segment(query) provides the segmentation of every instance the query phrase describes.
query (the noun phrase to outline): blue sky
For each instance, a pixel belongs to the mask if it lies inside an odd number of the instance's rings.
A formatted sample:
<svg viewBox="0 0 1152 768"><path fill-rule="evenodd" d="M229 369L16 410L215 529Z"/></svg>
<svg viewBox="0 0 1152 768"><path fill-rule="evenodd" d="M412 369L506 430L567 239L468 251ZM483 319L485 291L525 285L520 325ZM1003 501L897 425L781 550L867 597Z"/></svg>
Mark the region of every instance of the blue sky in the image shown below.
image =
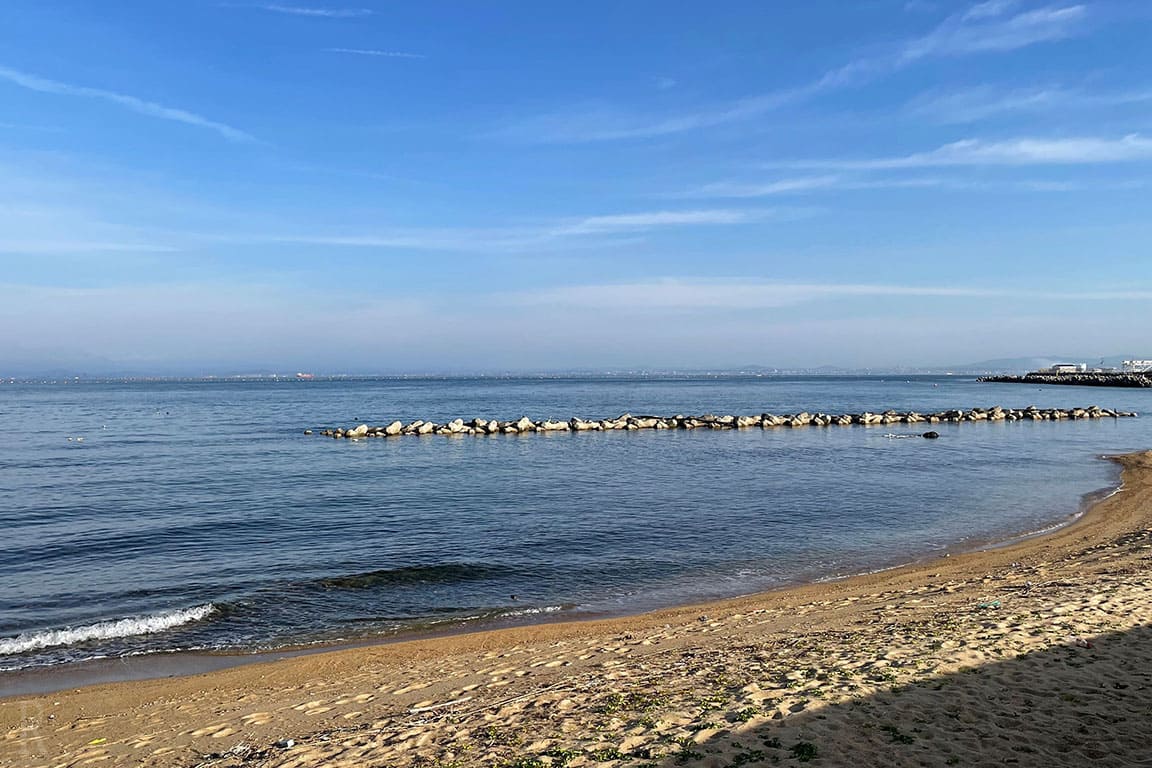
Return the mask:
<svg viewBox="0 0 1152 768"><path fill-rule="evenodd" d="M632 367L945 365L990 358L1044 354L1152 356L1152 188L1152 6L1141 0L884 0L788 2L387 3L373 0L210 1L206 0L6 0L0 14L0 368L68 367L191 373L266 369L370 372Z"/></svg>

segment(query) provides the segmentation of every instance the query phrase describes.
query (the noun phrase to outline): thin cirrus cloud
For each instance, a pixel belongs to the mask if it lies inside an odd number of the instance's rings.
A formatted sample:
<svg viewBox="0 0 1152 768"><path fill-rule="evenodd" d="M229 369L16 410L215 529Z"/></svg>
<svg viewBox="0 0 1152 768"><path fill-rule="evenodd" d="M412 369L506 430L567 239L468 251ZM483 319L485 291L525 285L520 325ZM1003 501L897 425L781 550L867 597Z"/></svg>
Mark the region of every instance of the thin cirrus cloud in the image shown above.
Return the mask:
<svg viewBox="0 0 1152 768"><path fill-rule="evenodd" d="M717 182L702 185L679 196L687 198L756 198L830 191L923 188L944 186L947 180L936 178L900 178L870 179L854 178L841 175L821 175L779 179L761 183Z"/></svg>
<svg viewBox="0 0 1152 768"><path fill-rule="evenodd" d="M860 85L909 67L925 59L1010 51L1041 43L1061 41L1082 32L1090 17L1086 5L1047 6L1020 11L1017 0L989 0L947 17L927 34L902 43L883 55L860 58L833 69L807 84L746 97L723 105L662 117L640 115L605 104L592 104L528 117L488 134L492 137L543 143L575 143L657 137L728 124L755 118L791 103L801 101L831 90Z"/></svg>
<svg viewBox="0 0 1152 768"><path fill-rule="evenodd" d="M967 139L950 143L930 151L899 156L859 159L829 159L795 160L767 163L766 167L856 170L876 170L955 166L1084 165L1147 161L1152 159L1152 140L1139 134L1130 134L1116 139L1092 137L1060 138L1055 139L1027 138L997 141Z"/></svg>
<svg viewBox="0 0 1152 768"><path fill-rule="evenodd" d="M44 239L24 240L16 240L0 238L0 254L17 255L33 255L103 253L174 253L180 249L169 245L142 243L77 240L48 240Z"/></svg>
<svg viewBox="0 0 1152 768"><path fill-rule="evenodd" d="M834 298L921 298L1062 301L1146 301L1152 298L1152 290L1108 290L1056 291L925 285L814 283L774 281L759 279L726 279L664 278L627 283L569 286L523 294L518 299L519 303L601 310L616 310L626 306L628 310L677 311L769 309Z"/></svg>
<svg viewBox="0 0 1152 768"><path fill-rule="evenodd" d="M335 47L322 49L326 52L372 57L411 59L424 59L428 57L424 55L409 52L375 49L368 49L346 48Z"/></svg>
<svg viewBox="0 0 1152 768"><path fill-rule="evenodd" d="M993 51L1005 51L1018 49L1039 43L1057 41L1071 37L1080 31L1088 17L1087 7L1083 5L1050 6L1012 13L1021 3L1012 0L993 0L970 7L967 11L950 17L927 35L906 45L901 54L901 60L913 61L930 56L948 56Z"/></svg>
<svg viewBox="0 0 1152 768"><path fill-rule="evenodd" d="M374 14L373 10L365 8L331 8L277 4L273 3L257 6L263 10L283 14L319 18L356 18L370 16Z"/></svg>
<svg viewBox="0 0 1152 768"><path fill-rule="evenodd" d="M756 222L775 215L776 211L766 210L713 209L708 210L664 211L609 215L589 217L555 228L552 232L557 236L576 235L593 235L644 232L662 228L707 225L736 225Z"/></svg>
<svg viewBox="0 0 1152 768"><path fill-rule="evenodd" d="M1140 104L1152 101L1152 89L1111 92L1093 92L1056 86L1035 88L1003 90L985 86L978 86L945 93L925 94L907 106L912 115L945 124L970 123L1015 113L1028 112L1045 112L1059 110L1079 110Z"/></svg>
<svg viewBox="0 0 1152 768"><path fill-rule="evenodd" d="M486 228L396 229L366 233L346 233L212 236L198 238L213 241L292 244L308 246L474 252L514 252L544 247L588 244L592 247L604 244L604 239L620 236L640 236L666 229L705 226L745 225L769 219L780 219L802 215L804 210L772 208L759 209L713 209L678 211L661 211L591 216L558 223L514 228Z"/></svg>
<svg viewBox="0 0 1152 768"><path fill-rule="evenodd" d="M1073 192L1088 191L1131 190L1144 188L1147 184L1141 179L1126 179L1107 181L1016 180L997 180L927 176L903 176L872 178L849 175L822 175L780 179L759 183L735 182L717 182L706 184L675 196L682 198L709 199L745 199L830 192L917 189L975 190L984 191Z"/></svg>
<svg viewBox="0 0 1152 768"><path fill-rule="evenodd" d="M0 67L0 80L4 80L26 89L44 93L92 99L108 102L146 116L180 123L210 130L233 142L252 142L256 139L250 134L234 127L202 116L186 110L166 106L132 96L98 88L74 85L41 77L6 67Z"/></svg>

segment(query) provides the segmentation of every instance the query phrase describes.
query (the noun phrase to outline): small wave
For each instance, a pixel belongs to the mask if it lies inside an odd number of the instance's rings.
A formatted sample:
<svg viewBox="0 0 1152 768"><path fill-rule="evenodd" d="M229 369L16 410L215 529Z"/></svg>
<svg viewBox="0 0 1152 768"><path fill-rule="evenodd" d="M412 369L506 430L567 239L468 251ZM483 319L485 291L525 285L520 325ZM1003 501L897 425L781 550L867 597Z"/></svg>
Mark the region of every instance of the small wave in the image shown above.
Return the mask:
<svg viewBox="0 0 1152 768"><path fill-rule="evenodd" d="M217 610L213 603L161 614L107 621L78 627L26 633L10 638L0 639L0 655L19 654L51 647L67 646L92 640L120 638L157 633L205 618Z"/></svg>
<svg viewBox="0 0 1152 768"><path fill-rule="evenodd" d="M509 570L505 567L477 564L449 563L440 565L426 566L413 566L380 570L344 576L323 578L318 580L320 586L330 589L367 589L384 585L401 585L425 583L450 583L488 579L504 574Z"/></svg>
<svg viewBox="0 0 1152 768"><path fill-rule="evenodd" d="M566 605L549 605L551 606L533 607L503 611L499 615L503 617L511 617L526 616L544 614L559 612L574 607Z"/></svg>

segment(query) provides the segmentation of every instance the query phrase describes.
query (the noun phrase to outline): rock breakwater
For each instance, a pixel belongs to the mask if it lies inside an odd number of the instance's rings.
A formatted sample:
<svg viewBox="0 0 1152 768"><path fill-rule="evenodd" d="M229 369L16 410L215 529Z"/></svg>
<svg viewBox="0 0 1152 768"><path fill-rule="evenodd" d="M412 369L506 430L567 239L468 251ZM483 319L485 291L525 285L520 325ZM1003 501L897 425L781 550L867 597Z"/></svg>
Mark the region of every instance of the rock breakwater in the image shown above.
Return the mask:
<svg viewBox="0 0 1152 768"><path fill-rule="evenodd" d="M1053 373L1032 372L1022 375L1002 375L982 377L978 380L982 382L1005 383L1040 384L1140 388L1152 388L1152 374L1135 372L1113 372Z"/></svg>
<svg viewBox="0 0 1152 768"><path fill-rule="evenodd" d="M1112 410L1093 406L1066 409L1029 407L1014 409L993 406L989 408L956 409L932 413L886 411L843 414L814 413L741 415L653 416L625 414L609 419L534 420L524 417L517 420L457 419L445 423L417 420L406 423L396 420L385 425L371 426L365 423L351 428L322 428L318 434L331 438L356 439L432 435L451 436L628 430L662 430L782 428L849 426L877 426L899 424L931 424L988 421L1052 421L1136 417L1136 413ZM314 434L315 430L307 429L304 434Z"/></svg>

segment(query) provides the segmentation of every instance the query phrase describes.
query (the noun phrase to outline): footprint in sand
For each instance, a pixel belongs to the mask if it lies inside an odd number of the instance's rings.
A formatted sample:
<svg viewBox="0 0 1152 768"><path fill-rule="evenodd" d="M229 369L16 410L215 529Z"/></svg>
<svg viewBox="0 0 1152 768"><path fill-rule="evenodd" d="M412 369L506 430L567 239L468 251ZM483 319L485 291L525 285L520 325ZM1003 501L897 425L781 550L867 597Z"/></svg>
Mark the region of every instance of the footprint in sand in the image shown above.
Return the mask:
<svg viewBox="0 0 1152 768"><path fill-rule="evenodd" d="M107 750L98 750L85 752L75 757L70 765L81 765L104 761L110 759L111 757Z"/></svg>
<svg viewBox="0 0 1152 768"><path fill-rule="evenodd" d="M273 718L272 714L268 712L255 712L244 716L241 718L241 722L246 725L260 726L271 722Z"/></svg>
<svg viewBox="0 0 1152 768"><path fill-rule="evenodd" d="M200 738L206 736L213 738L222 738L234 734L235 730L223 723L219 723L185 733L196 738Z"/></svg>
<svg viewBox="0 0 1152 768"><path fill-rule="evenodd" d="M80 720L74 723L69 727L73 730L81 731L88 730L101 726L106 722L106 718L90 718L88 719Z"/></svg>

